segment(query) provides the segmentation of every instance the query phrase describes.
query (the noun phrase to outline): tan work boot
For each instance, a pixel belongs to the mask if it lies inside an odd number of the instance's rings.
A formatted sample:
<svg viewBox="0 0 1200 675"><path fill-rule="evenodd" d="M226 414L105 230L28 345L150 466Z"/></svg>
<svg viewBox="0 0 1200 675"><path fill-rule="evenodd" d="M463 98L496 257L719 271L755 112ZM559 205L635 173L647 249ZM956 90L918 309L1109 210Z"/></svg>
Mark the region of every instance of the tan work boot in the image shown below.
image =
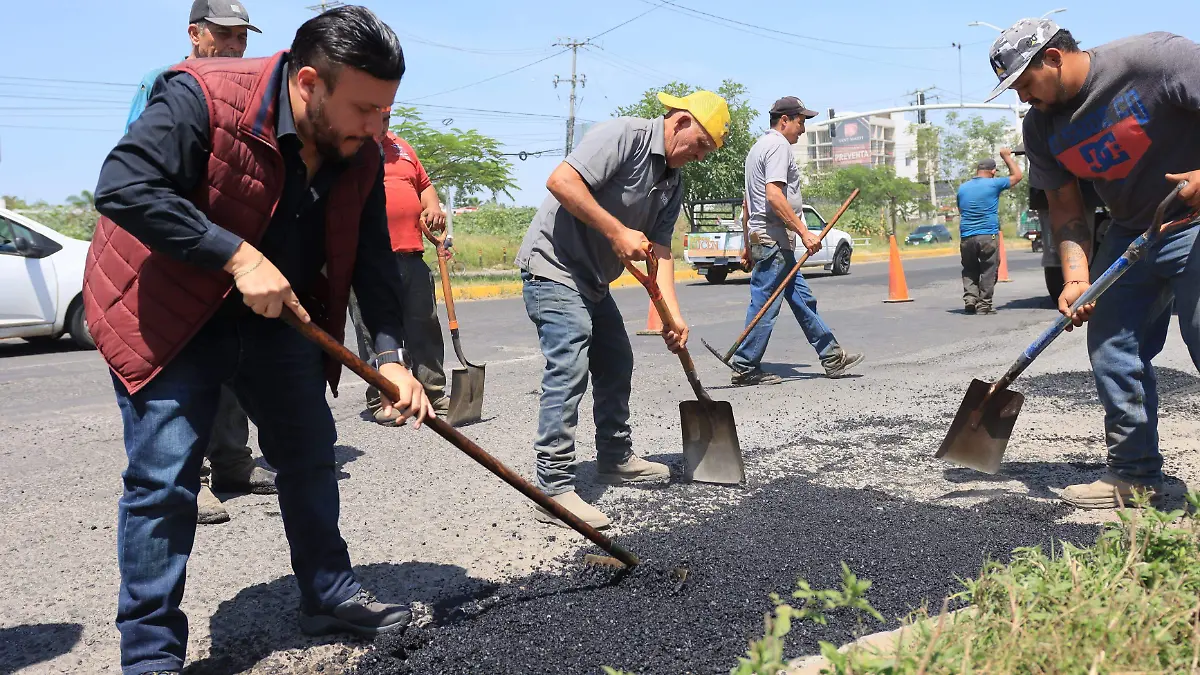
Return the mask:
<svg viewBox="0 0 1200 675"><path fill-rule="evenodd" d="M551 497L553 500L563 506L586 523L597 529L607 528L611 523L611 519L599 510L583 501L574 490ZM534 511L534 518L540 522L563 527L569 527L565 523L552 515L541 507L537 506Z"/></svg>
<svg viewBox="0 0 1200 675"><path fill-rule="evenodd" d="M612 465L599 462L597 478L598 482L610 485L616 485L667 480L670 476L670 470L667 465L646 460L631 454L623 463Z"/></svg>
<svg viewBox="0 0 1200 675"><path fill-rule="evenodd" d="M436 398L430 397L431 404L435 412L438 417L445 417L448 413L450 400L449 397L444 394Z"/></svg>
<svg viewBox="0 0 1200 675"><path fill-rule="evenodd" d="M1122 505L1132 506L1135 492L1148 494L1152 503L1161 497L1160 491L1152 486L1140 485L1128 482L1109 474L1098 480L1088 484L1071 485L1064 489L1061 496L1064 501L1082 509L1117 509Z"/></svg>
<svg viewBox="0 0 1200 675"><path fill-rule="evenodd" d="M197 498L198 509L197 518L197 524L218 524L230 521L230 516L221 502L207 485L201 485Z"/></svg>

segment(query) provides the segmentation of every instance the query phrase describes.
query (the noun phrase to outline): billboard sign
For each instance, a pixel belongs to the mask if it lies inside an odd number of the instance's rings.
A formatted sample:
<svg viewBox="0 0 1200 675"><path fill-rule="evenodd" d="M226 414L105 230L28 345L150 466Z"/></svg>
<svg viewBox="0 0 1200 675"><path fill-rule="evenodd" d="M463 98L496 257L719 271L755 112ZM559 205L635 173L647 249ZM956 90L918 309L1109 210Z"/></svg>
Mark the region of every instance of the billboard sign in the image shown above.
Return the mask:
<svg viewBox="0 0 1200 675"><path fill-rule="evenodd" d="M834 166L863 165L872 165L871 148L871 137L869 119L865 117L859 117L836 123L836 134L832 140L832 148L833 162Z"/></svg>

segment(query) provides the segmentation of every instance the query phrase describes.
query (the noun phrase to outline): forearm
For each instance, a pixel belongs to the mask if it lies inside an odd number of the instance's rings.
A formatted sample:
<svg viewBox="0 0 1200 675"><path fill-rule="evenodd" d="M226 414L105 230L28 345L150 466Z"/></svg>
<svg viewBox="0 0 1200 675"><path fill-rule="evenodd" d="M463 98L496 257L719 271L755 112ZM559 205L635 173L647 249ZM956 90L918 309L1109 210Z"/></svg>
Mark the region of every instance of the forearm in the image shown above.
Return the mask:
<svg viewBox="0 0 1200 675"><path fill-rule="evenodd" d="M112 220L152 250L207 269L220 269L229 264L239 246L245 244L240 237L214 224L188 200L166 185L137 184L109 190L104 184L103 170L96 198L97 211Z"/></svg>
<svg viewBox="0 0 1200 675"><path fill-rule="evenodd" d="M659 244L653 244L654 254L658 259L658 267L656 279L666 305L673 317L682 324L685 324L676 294L674 268L672 253L670 248Z"/></svg>
<svg viewBox="0 0 1200 675"><path fill-rule="evenodd" d="M610 240L626 228L623 224L598 204L585 182L574 168L564 163L555 169L547 183L547 189L569 213Z"/></svg>
<svg viewBox="0 0 1200 675"><path fill-rule="evenodd" d="M799 235L808 231L804 222L794 211L781 190L772 184L768 184L767 191L767 198L768 204L774 212L787 227Z"/></svg>
<svg viewBox="0 0 1200 675"><path fill-rule="evenodd" d="M420 193L419 197L422 208L432 210L441 210L440 201L435 188L431 185Z"/></svg>
<svg viewBox="0 0 1200 675"><path fill-rule="evenodd" d="M1057 189L1047 191L1051 217L1051 232L1058 249L1065 281L1089 281L1089 255L1092 249L1092 235L1079 187L1077 181L1072 181Z"/></svg>
<svg viewBox="0 0 1200 675"><path fill-rule="evenodd" d="M1015 186L1018 183L1023 179L1023 172L1019 164L1012 155L1003 156L1003 159L1009 171L1010 177L1010 184Z"/></svg>

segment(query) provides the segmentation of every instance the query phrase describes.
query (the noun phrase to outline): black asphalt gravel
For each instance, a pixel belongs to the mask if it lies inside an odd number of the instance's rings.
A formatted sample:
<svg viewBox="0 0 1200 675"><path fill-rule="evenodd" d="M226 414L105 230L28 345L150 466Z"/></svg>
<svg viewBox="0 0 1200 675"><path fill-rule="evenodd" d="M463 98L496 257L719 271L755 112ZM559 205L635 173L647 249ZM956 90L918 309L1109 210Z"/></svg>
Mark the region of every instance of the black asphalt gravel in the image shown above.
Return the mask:
<svg viewBox="0 0 1200 675"><path fill-rule="evenodd" d="M691 513L713 486L675 485L652 496L655 511L664 517L620 539L646 562L615 584L611 571L581 567L577 559L564 571L536 574L502 586L492 596L462 605L439 617L434 627L378 639L356 670L357 675L434 674L597 674L606 665L641 674L727 673L762 630L772 591L788 597L798 577L805 577L816 588L835 588L840 582L840 563L844 560L859 577L873 581L867 598L890 621L885 625L851 614L833 614L827 626L794 625L786 647L789 658L816 652L818 639L841 644L863 634L895 627L897 620L924 603L936 609L947 595L961 589L955 578L976 576L985 560L1005 560L1013 548L1064 540L1086 545L1098 532L1091 526L1055 524L1067 511L1060 505L1014 497L998 499L971 510L906 502L872 490L830 489L800 477L782 478L754 491L738 504L691 523L667 523L672 514ZM681 584L673 569L686 566L687 577ZM644 499L636 510L646 513Z"/></svg>

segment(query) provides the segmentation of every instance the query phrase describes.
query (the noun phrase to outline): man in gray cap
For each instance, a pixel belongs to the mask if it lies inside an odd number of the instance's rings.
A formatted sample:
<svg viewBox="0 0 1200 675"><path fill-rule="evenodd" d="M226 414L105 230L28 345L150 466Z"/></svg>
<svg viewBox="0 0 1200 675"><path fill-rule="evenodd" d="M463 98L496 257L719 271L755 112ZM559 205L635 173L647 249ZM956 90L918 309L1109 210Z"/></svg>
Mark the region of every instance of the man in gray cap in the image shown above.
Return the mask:
<svg viewBox="0 0 1200 675"><path fill-rule="evenodd" d="M1151 360L1164 348L1174 303L1181 333L1195 365L1200 368L1200 265L1188 264L1197 240L1197 220L1188 210L1200 206L1200 133L1200 46L1182 36L1161 32L1123 39L1082 52L1069 32L1046 19L1025 19L1006 30L991 48L991 65L1001 81L992 98L1011 87L1033 108L1025 118L1023 128L1031 185L1046 192L1052 231L1059 249L1065 283L1058 310L1071 316L1076 327L1090 320L1087 343L1100 399L1104 407L1109 471L1097 482L1066 487L1064 500L1081 508L1113 508L1138 492L1157 497L1163 488L1162 459L1159 447L1156 379ZM1152 222L1157 207L1181 179L1190 182L1166 216L1168 221L1184 218L1181 224L1169 228L1154 242L1147 257L1134 265L1096 302L1070 314L1070 307L1091 284ZM1113 222L1095 255L1078 180L1090 180L1111 212Z"/></svg>
<svg viewBox="0 0 1200 675"><path fill-rule="evenodd" d="M999 197L1002 192L1014 186L1022 180L1023 174L1008 148L1002 148L1000 154L1009 170L1009 177L997 178L997 165L994 159L986 158L978 163L976 176L960 186L956 195L960 218L960 248L965 309L968 314L993 314L993 296L999 265L999 247L997 239L1000 231L999 212Z"/></svg>
<svg viewBox="0 0 1200 675"><path fill-rule="evenodd" d="M818 115L792 95L777 100L769 112L770 129L752 147L745 160L745 199L743 211L744 258L752 264L750 289L751 297L745 323L750 323L796 263L793 236L810 252L818 252L822 245L817 233L810 231L804 219L799 170L791 149L804 132L806 120ZM789 289L783 295L809 342L816 351L828 377L839 378L862 360L863 355L845 352L817 311L817 303L803 275L798 273L794 276ZM732 357L732 365L736 371L730 382L737 386L781 383L783 379L760 368L780 307L780 303L773 303Z"/></svg>
<svg viewBox="0 0 1200 675"><path fill-rule="evenodd" d="M216 524L230 521L230 515L213 491L213 485L221 492L276 494L275 474L257 465L248 446L249 421L232 391L225 387L222 393L203 469L204 478L197 499L197 523L202 524ZM193 50L184 58L232 57L241 58L246 51L248 31L262 32L249 22L249 16L243 5L236 0L194 0L191 10L188 31ZM151 71L142 79L131 106L125 130L142 114L157 80L171 66L162 66Z"/></svg>

